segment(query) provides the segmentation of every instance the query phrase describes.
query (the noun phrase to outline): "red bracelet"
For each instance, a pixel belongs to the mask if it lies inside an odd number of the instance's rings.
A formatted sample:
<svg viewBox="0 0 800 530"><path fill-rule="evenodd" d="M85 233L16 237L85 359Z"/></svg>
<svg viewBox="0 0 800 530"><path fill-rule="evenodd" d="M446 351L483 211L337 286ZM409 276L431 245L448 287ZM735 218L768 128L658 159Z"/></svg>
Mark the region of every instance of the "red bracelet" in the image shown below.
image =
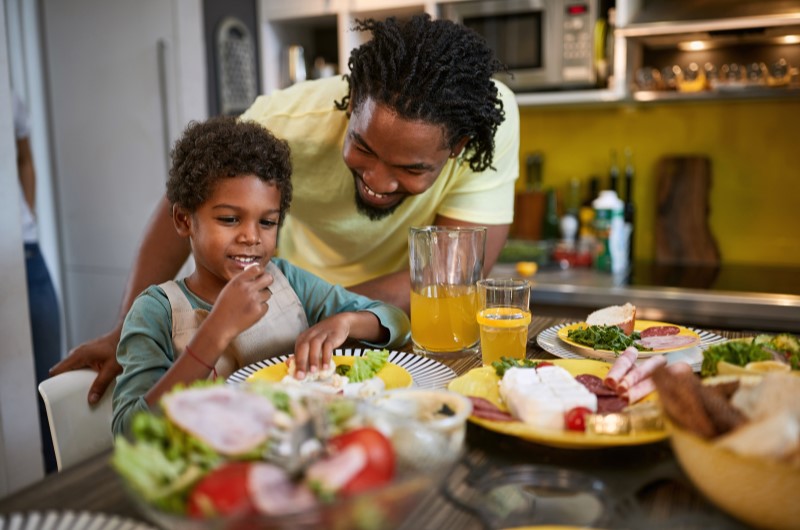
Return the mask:
<svg viewBox="0 0 800 530"><path fill-rule="evenodd" d="M212 380L216 380L218 375L215 366L210 365L202 360L202 359L192 352L188 345L187 345L184 350L187 354L212 372Z"/></svg>

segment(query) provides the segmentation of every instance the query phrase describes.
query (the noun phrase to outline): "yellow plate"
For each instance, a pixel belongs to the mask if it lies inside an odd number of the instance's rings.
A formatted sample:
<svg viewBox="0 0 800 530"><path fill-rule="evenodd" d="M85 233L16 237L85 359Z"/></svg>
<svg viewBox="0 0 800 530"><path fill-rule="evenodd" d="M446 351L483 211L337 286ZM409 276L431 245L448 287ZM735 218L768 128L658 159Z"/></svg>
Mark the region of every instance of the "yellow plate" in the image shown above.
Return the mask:
<svg viewBox="0 0 800 530"><path fill-rule="evenodd" d="M677 348L665 349L650 352L640 351L638 357L643 358L666 353L682 350L696 346L700 344L701 340L699 335L693 331L687 328L664 322L644 320L635 320L634 331L642 331L650 327L657 326L674 326L679 328L679 335L689 336L694 338L695 342L687 344ZM589 325L584 322L580 322L564 327L558 330L557 335L561 340L577 350L583 355L596 358L613 360L618 356L612 350L597 350L573 341L568 338L569 331L580 328L584 328Z"/></svg>
<svg viewBox="0 0 800 530"><path fill-rule="evenodd" d="M647 444L667 439L667 431L657 431L627 435L588 435L579 432L563 430L550 430L537 428L519 421L501 422L482 419L471 416L470 421L492 431L551 446L565 448L584 449ZM481 397L493 403L502 410L508 411L501 400L498 388L499 378L492 367L483 367L474 369L450 382L447 389L469 396ZM565 369L573 375L589 374L604 378L611 366L606 362L590 360L560 359L548 361ZM644 401L657 399L655 394L651 394Z"/></svg>
<svg viewBox="0 0 800 530"><path fill-rule="evenodd" d="M413 379L410 373L404 368L390 362L388 362L376 375L384 381L387 389L410 387L413 383ZM280 382L288 373L288 366L282 362L261 369L248 376L246 381L255 381ZM355 360L360 357L348 356L333 356L332 359L337 366L344 365L352 366Z"/></svg>

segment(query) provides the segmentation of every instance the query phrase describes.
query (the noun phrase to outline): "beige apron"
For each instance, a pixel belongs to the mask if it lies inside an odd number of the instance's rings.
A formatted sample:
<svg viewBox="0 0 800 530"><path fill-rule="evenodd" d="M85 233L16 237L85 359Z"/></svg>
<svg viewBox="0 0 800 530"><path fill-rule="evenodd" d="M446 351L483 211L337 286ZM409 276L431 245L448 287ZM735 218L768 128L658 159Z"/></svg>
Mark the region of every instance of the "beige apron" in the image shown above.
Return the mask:
<svg viewBox="0 0 800 530"><path fill-rule="evenodd" d="M309 327L303 307L295 292L284 275L271 261L266 267L266 271L273 275L274 281L270 288L272 295L268 303L270 309L260 320L235 338L216 363L216 370L219 377L226 378L240 368L270 357L293 352L295 341L298 335ZM177 282L170 281L159 285L165 292L170 302L172 313L172 337L176 358L184 352L186 346L209 313L206 309L193 309L191 303Z"/></svg>

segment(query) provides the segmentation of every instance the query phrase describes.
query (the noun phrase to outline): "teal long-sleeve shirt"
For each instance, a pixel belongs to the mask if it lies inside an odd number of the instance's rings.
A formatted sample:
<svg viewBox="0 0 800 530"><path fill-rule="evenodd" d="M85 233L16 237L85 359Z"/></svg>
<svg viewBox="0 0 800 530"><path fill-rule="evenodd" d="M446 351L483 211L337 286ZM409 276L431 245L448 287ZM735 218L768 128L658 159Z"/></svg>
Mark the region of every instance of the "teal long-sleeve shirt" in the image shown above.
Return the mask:
<svg viewBox="0 0 800 530"><path fill-rule="evenodd" d="M113 412L112 429L115 435L125 433L137 411L150 410L143 397L175 362L175 352L171 338L172 322L171 306L165 293L159 286L151 286L138 296L125 319L116 358L124 370L117 380L113 396ZM310 327L337 313L355 311L367 311L376 315L382 326L389 330L389 340L384 344L367 344L372 347L383 348L395 348L403 346L410 338L410 322L405 313L397 307L350 292L341 286L331 284L309 272L294 266L282 259L275 258L271 261L283 272L302 304ZM212 306L197 297L186 288L184 279L177 282L187 295L193 308L211 310Z"/></svg>

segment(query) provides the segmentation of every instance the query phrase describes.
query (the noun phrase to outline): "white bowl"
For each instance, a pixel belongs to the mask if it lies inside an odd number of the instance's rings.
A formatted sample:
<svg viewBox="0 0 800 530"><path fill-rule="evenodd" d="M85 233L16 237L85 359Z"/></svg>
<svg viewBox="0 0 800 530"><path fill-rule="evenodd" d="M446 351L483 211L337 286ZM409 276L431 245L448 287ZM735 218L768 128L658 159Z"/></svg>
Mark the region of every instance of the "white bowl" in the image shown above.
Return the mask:
<svg viewBox="0 0 800 530"><path fill-rule="evenodd" d="M472 402L461 394L447 390L428 390L411 388L389 390L371 400L371 405L365 414L366 420L392 440L400 469L414 470L418 471L450 465L459 458L463 450L467 419L472 412Z"/></svg>

